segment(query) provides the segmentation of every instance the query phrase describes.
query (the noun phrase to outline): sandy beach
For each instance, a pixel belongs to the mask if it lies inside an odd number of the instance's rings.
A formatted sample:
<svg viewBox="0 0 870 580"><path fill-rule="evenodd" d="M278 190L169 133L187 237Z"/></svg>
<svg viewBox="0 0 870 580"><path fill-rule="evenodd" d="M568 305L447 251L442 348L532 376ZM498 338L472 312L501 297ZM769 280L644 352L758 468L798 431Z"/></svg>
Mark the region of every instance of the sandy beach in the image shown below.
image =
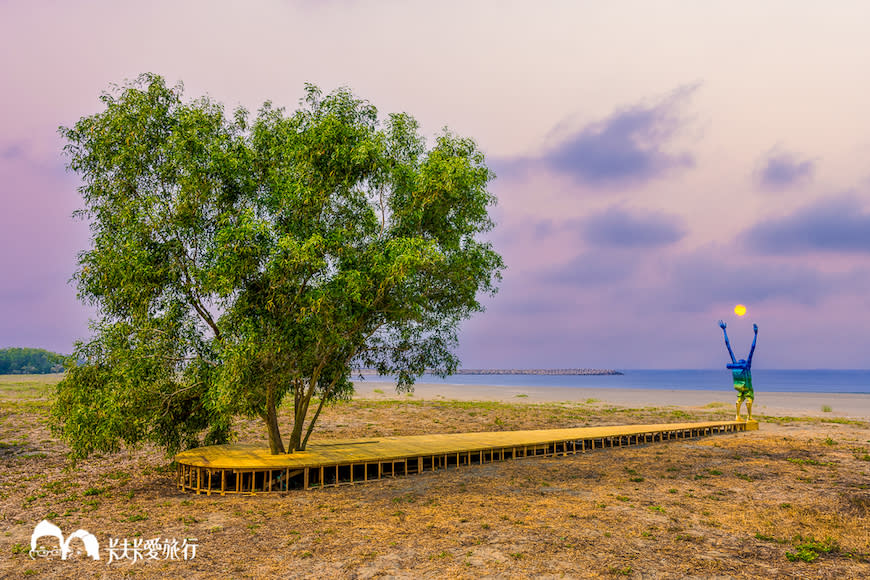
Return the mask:
<svg viewBox="0 0 870 580"><path fill-rule="evenodd" d="M0 512L6 532L0 538L0 577L74 578L135 576L139 578L530 578L861 578L870 570L870 536L866 533L870 500L870 428L867 396L756 392L761 427L756 431L605 449L570 456L509 460L351 485L250 496L195 495L177 490L171 458L151 446L91 457L72 466L65 457L68 449L47 430L49 377L0 377ZM695 421L728 420L733 416L732 392L619 389L417 385L412 396L395 393L392 383L365 382L352 400L323 409L314 440ZM27 557L35 524L46 517L67 533L82 528L102 538L197 538L196 559L100 562ZM237 442L266 445L262 421L254 418L236 421ZM282 432L289 433L287 407L280 418Z"/></svg>
<svg viewBox="0 0 870 580"><path fill-rule="evenodd" d="M720 402L725 407L735 405L735 394L733 390L710 391L706 390L664 390L642 389L521 386L459 385L432 384L423 383L414 385L413 397L428 400L495 401L501 402L554 403L558 402L581 403L595 398L598 405L610 405L622 407L665 407L697 409L710 408ZM752 413L780 417L794 416L799 417L821 416L865 420L870 420L870 394L764 392L758 390ZM401 395L396 395L394 382L360 381L355 384L356 396L362 398L394 398ZM823 407L830 407L830 411L823 411Z"/></svg>

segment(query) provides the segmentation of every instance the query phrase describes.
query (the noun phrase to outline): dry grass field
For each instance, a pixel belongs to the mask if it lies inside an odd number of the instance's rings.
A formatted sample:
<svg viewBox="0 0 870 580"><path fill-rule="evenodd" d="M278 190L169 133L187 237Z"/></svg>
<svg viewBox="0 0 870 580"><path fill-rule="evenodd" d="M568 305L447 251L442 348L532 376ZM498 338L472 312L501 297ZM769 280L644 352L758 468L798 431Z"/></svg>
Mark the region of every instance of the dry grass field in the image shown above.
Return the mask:
<svg viewBox="0 0 870 580"><path fill-rule="evenodd" d="M857 578L870 576L870 424L834 418L762 417L759 431L596 451L571 457L539 458L473 466L365 484L253 497L196 496L176 491L170 459L149 447L69 464L64 445L52 437L47 425L51 377L0 377L0 575L12 578L258 578L479 577L778 578ZM730 406L710 405L700 408L616 408L595 401L537 404L426 400L381 393L325 410L315 437L330 438L699 420L732 417ZM101 541L101 560L28 557L34 525L46 517L68 534L82 527ZM107 539L147 540L196 538L196 558L107 561ZM264 432L257 420L238 423L239 441L262 441Z"/></svg>

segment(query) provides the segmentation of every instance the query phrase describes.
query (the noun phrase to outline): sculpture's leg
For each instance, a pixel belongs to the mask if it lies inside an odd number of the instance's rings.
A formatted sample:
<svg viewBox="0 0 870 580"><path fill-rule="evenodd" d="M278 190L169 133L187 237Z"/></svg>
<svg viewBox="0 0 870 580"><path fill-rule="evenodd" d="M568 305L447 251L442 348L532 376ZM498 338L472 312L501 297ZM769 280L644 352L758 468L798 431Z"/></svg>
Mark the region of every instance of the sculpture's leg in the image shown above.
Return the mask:
<svg viewBox="0 0 870 580"><path fill-rule="evenodd" d="M735 420L738 421L740 421L740 417L739 413L741 404L741 402L739 398L736 403L736 416Z"/></svg>
<svg viewBox="0 0 870 580"><path fill-rule="evenodd" d="M752 409L753 399L747 399L746 401L746 405L748 414L748 419L746 420L751 421L752 419Z"/></svg>

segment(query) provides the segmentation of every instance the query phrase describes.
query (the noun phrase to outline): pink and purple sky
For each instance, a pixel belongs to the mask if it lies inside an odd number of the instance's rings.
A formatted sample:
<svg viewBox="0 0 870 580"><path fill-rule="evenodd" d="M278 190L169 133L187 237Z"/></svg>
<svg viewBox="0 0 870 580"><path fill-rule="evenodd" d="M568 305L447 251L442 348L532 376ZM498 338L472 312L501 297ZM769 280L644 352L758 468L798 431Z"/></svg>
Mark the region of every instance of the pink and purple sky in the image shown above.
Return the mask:
<svg viewBox="0 0 870 580"><path fill-rule="evenodd" d="M90 311L79 303L68 281L89 238L87 225L70 217L80 203L77 176L66 172L57 128L100 110L99 92L144 72L161 73L170 84L183 80L188 99L207 94L231 108L242 105L254 110L267 99L293 110L307 81L329 90L345 85L386 113L404 111L416 116L429 137L445 126L478 142L499 177L490 187L499 199L492 239L508 265L500 294L463 327L459 352L465 367L723 368L727 358L717 320L725 318L738 356L748 351L753 321L760 326L755 368L870 368L870 66L870 3L860 1L584 2L215 1L75 2L0 0L0 197L0 346L32 346L70 353L74 340L87 339ZM737 302L749 307L743 319L732 314Z"/></svg>

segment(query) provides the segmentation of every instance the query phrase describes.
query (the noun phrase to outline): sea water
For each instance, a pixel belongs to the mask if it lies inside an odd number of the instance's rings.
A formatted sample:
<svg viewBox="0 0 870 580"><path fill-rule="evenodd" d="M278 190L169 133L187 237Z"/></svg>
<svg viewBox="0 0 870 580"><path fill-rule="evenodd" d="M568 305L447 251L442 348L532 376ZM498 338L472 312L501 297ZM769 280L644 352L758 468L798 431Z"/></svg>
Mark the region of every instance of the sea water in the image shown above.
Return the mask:
<svg viewBox="0 0 870 580"><path fill-rule="evenodd" d="M719 390L732 387L731 371L726 369L718 370L634 370L616 369L625 374L618 375L455 375L442 379L436 376L427 374L417 379L418 383L461 385L527 386L603 389L616 388L694 390ZM756 392L853 393L870 394L870 370L778 370L752 369L753 386ZM368 380L389 380L389 377L376 377L368 376Z"/></svg>

